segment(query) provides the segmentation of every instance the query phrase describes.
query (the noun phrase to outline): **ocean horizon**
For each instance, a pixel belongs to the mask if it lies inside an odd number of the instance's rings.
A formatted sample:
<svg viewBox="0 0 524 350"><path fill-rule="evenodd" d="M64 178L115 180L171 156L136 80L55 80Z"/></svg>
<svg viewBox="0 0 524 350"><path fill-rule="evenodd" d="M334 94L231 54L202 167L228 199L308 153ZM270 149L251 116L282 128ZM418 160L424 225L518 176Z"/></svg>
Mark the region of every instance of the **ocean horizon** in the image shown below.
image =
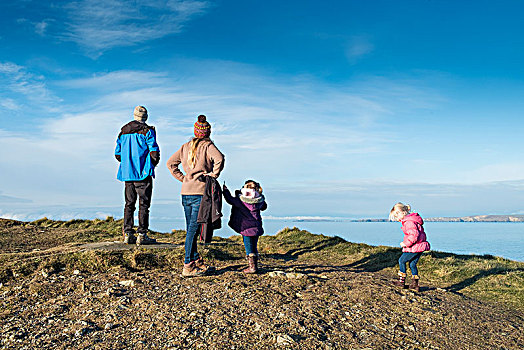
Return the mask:
<svg viewBox="0 0 524 350"><path fill-rule="evenodd" d="M492 255L518 261L524 261L524 223L520 222L425 222L424 227L432 250L458 254L477 255ZM316 234L322 234L328 236L337 236L354 243L363 243L376 246L380 245L398 247L403 238L400 222L360 222L352 221L359 219L337 218L330 219L319 217L289 217L283 218L265 217L263 222L265 234L273 235L287 227L295 227ZM185 230L185 220L181 218L160 219L156 220L152 217L150 229L161 232L170 232L174 229ZM214 232L221 237L229 237L237 234L227 226L227 217L222 220L222 228Z"/></svg>
<svg viewBox="0 0 524 350"><path fill-rule="evenodd" d="M432 250L458 254L477 255L492 255L518 261L524 261L524 222L435 222L426 220L424 225ZM384 221L364 221L368 220L380 220L385 218L373 217L364 219L357 216L345 217L315 216L302 216L263 216L263 224L266 235L273 235L287 227L295 227L316 234L322 234L328 236L338 236L350 242L367 244L376 246L381 245L395 247L399 247L399 243L403 238L400 223ZM181 211L171 217L166 215L156 216L152 213L150 220L150 229L162 233L168 233L175 229L185 230L185 219L180 216ZM106 218L110 212L117 212L113 210L106 214L99 213L87 215L70 214L53 216L49 214L48 219L59 220ZM237 234L226 225L230 214L225 210L221 229L215 231L215 235L226 238ZM17 220L28 221L39 219L44 216L36 213L32 215L6 215L0 212L0 217ZM117 220L121 216L114 216Z"/></svg>

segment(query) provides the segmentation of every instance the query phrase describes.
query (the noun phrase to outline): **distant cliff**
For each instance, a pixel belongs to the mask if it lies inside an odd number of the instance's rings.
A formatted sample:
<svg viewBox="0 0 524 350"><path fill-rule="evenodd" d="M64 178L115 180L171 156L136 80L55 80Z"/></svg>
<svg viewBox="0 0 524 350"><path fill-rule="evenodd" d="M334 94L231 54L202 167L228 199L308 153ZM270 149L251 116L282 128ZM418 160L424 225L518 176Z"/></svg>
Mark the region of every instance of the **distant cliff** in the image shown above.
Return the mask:
<svg viewBox="0 0 524 350"><path fill-rule="evenodd" d="M474 216L452 217L438 217L424 218L424 221L429 222L524 222L524 215L478 215ZM388 219L358 219L352 221L356 222L388 222Z"/></svg>
<svg viewBox="0 0 524 350"><path fill-rule="evenodd" d="M477 215L475 216L453 217L440 217L428 218L424 221L431 222L524 222L524 215Z"/></svg>

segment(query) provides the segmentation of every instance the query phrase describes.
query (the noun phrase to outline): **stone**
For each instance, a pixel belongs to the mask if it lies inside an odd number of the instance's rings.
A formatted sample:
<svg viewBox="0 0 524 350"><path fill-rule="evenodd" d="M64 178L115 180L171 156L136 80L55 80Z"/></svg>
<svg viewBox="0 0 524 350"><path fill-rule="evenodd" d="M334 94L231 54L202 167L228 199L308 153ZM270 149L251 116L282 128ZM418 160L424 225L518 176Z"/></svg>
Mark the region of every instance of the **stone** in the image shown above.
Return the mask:
<svg viewBox="0 0 524 350"><path fill-rule="evenodd" d="M267 274L271 277L285 277L287 276L286 272L282 271L272 271Z"/></svg>
<svg viewBox="0 0 524 350"><path fill-rule="evenodd" d="M89 332L89 329L87 328L82 328L78 330L75 333L75 337L81 337L85 335Z"/></svg>
<svg viewBox="0 0 524 350"><path fill-rule="evenodd" d="M284 334L282 335L278 335L276 341L278 345L290 345L294 343L295 343L294 339L288 335Z"/></svg>
<svg viewBox="0 0 524 350"><path fill-rule="evenodd" d="M124 281L120 281L119 284L123 286L129 287L133 287L135 284L134 280L122 280Z"/></svg>

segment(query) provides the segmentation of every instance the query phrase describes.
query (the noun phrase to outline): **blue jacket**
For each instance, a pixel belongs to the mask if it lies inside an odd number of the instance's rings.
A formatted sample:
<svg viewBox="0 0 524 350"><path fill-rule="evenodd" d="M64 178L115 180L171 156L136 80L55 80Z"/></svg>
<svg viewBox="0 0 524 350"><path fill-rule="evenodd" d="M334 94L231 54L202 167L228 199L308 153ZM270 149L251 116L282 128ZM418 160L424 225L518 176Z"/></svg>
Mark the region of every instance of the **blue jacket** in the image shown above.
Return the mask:
<svg viewBox="0 0 524 350"><path fill-rule="evenodd" d="M117 175L117 179L121 181L138 181L143 180L149 176L155 177L154 170L155 166L159 163L160 157L160 152L159 147L156 141L156 133L154 127L148 125L137 121L133 121L123 126L116 142L115 157L121 163Z"/></svg>

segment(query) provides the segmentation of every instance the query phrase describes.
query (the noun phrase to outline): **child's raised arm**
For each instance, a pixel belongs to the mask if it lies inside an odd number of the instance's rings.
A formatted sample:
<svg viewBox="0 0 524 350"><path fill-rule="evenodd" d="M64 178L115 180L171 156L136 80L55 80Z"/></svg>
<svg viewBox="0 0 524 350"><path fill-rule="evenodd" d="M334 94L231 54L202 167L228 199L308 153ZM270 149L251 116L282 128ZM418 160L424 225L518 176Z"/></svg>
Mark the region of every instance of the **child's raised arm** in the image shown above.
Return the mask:
<svg viewBox="0 0 524 350"><path fill-rule="evenodd" d="M224 198L228 204L233 205L233 197L230 192L225 183L224 181L223 190L223 194Z"/></svg>

